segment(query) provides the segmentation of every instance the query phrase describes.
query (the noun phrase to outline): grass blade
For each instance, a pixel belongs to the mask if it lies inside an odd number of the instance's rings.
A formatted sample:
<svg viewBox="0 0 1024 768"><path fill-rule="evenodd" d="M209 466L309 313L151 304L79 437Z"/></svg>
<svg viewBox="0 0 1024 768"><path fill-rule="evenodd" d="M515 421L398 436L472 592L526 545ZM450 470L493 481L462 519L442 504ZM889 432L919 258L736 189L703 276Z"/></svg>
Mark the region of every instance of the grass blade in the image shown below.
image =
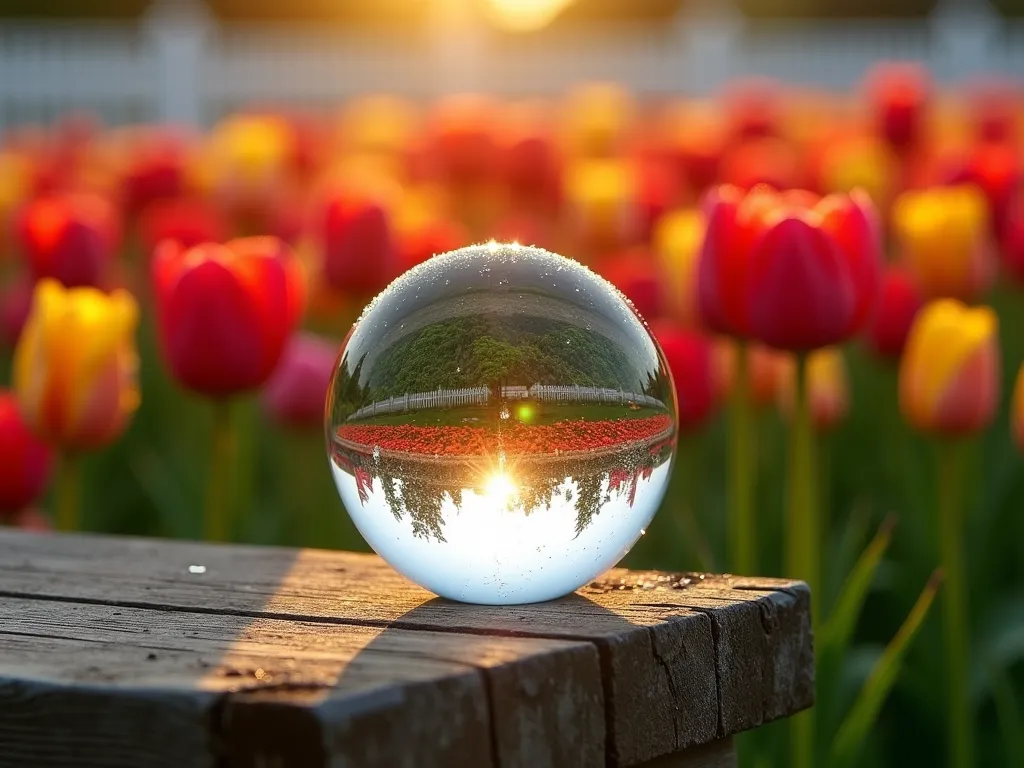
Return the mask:
<svg viewBox="0 0 1024 768"><path fill-rule="evenodd" d="M938 591L941 581L941 571L936 571L932 575L903 624L878 661L849 713L843 722L832 745L828 765L838 768L850 765L855 755L859 752L899 674L903 656L925 619Z"/></svg>
<svg viewBox="0 0 1024 768"><path fill-rule="evenodd" d="M897 521L895 515L889 515L883 522L875 536L866 548L847 577L833 611L822 627L819 651L821 655L830 654L841 655L848 644L879 564L891 541L893 530Z"/></svg>

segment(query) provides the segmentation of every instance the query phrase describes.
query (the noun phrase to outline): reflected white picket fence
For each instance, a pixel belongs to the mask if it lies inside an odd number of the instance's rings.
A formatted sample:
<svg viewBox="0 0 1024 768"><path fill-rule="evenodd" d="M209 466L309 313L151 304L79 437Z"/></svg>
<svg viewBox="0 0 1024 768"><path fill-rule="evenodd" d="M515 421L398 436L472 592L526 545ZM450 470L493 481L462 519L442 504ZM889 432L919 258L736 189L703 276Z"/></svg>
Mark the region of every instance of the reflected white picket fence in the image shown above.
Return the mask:
<svg viewBox="0 0 1024 768"><path fill-rule="evenodd" d="M643 393L629 392L620 389L591 387L575 385L544 385L536 384L528 387L520 385L502 387L502 399L507 400L532 399L547 402L585 402L609 404L621 404L634 403L641 406L664 408L664 402ZM431 392L409 393L380 400L359 409L351 415L350 419L359 419L374 416L413 411L488 404L492 392L486 387L475 388L439 389Z"/></svg>

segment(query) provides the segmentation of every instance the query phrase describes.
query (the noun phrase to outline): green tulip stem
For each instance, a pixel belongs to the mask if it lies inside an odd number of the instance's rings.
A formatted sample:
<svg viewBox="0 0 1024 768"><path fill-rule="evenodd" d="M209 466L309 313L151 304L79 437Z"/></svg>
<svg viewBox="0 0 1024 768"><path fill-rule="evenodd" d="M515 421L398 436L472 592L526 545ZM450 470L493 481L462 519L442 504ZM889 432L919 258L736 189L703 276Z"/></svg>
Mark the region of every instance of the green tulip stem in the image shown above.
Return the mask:
<svg viewBox="0 0 1024 768"><path fill-rule="evenodd" d="M214 418L208 480L207 481L204 526L204 538L208 541L220 542L228 540L231 533L232 519L232 492L233 472L236 459L236 445L230 400L222 399L214 402Z"/></svg>
<svg viewBox="0 0 1024 768"><path fill-rule="evenodd" d="M78 454L68 451L61 455L59 465L55 493L55 522L57 530L67 532L78 530L81 500L81 460Z"/></svg>
<svg viewBox="0 0 1024 768"><path fill-rule="evenodd" d="M949 767L954 768L970 768L973 764L973 733L968 686L968 622L964 559L962 541L964 533L963 502L964 446L953 440L944 440L938 444L938 467L937 490L940 559L945 579L945 589L942 598L947 678Z"/></svg>
<svg viewBox="0 0 1024 768"><path fill-rule="evenodd" d="M730 411L729 525L731 570L737 574L754 575L756 570L756 536L753 498L756 468L754 459L755 415L750 391L749 370L749 348L747 342L737 341L735 371L731 394Z"/></svg>
<svg viewBox="0 0 1024 768"><path fill-rule="evenodd" d="M810 587L812 627L816 628L820 618L818 609L820 586L820 542L818 504L819 499L816 489L815 435L811 415L807 384L807 356L801 353L796 359L794 409L789 435L786 536L786 576L804 580ZM794 768L812 768L815 764L815 724L813 710L801 713L792 719L790 765Z"/></svg>

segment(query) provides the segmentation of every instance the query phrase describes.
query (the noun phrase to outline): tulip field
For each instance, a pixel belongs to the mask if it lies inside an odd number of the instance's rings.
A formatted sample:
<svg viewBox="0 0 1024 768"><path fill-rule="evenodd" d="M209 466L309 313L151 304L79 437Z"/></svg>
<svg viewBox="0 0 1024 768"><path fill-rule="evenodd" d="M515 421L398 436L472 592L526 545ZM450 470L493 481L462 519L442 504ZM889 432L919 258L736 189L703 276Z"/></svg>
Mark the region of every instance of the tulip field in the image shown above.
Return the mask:
<svg viewBox="0 0 1024 768"><path fill-rule="evenodd" d="M264 107L234 114L205 130L163 126L104 126L78 113L51 125L14 127L0 137L0 515L5 525L365 550L333 487L324 435L324 398L342 340L368 300L404 271L439 253L475 242L516 240L578 259L616 284L648 322L674 372L680 432L672 478L662 509L624 563L631 567L789 576L811 584L817 663L816 708L738 740L742 766L1023 766L1024 749L1024 87L997 81L942 89L913 64L885 64L849 93L810 92L780 83L740 81L708 99L631 94L609 83L581 86L556 101L517 101L463 95L423 104L377 94L314 113ZM581 451L654 438L669 427L664 414L618 418L513 423L504 438L508 452ZM402 453L473 456L487 427L436 413L414 427L382 419L345 424L338 438ZM396 364L397 391L432 391L444 383ZM635 470L620 469L612 485L636 485ZM416 352L430 366L430 345Z"/></svg>

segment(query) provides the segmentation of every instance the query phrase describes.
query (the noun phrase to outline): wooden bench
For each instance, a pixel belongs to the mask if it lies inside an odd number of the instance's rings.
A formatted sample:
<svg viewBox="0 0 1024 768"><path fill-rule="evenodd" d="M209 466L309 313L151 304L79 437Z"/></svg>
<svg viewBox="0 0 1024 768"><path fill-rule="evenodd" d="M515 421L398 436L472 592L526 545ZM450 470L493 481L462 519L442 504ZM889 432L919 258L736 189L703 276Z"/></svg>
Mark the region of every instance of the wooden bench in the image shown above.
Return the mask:
<svg viewBox="0 0 1024 768"><path fill-rule="evenodd" d="M92 535L48 535L0 531L0 765L7 766L407 766L700 766L707 768L736 765L731 736L812 705L813 667L808 590L803 583L774 579L615 570L572 596L544 604L503 607L470 606L442 600L407 582L376 556L328 551L202 544Z"/></svg>

